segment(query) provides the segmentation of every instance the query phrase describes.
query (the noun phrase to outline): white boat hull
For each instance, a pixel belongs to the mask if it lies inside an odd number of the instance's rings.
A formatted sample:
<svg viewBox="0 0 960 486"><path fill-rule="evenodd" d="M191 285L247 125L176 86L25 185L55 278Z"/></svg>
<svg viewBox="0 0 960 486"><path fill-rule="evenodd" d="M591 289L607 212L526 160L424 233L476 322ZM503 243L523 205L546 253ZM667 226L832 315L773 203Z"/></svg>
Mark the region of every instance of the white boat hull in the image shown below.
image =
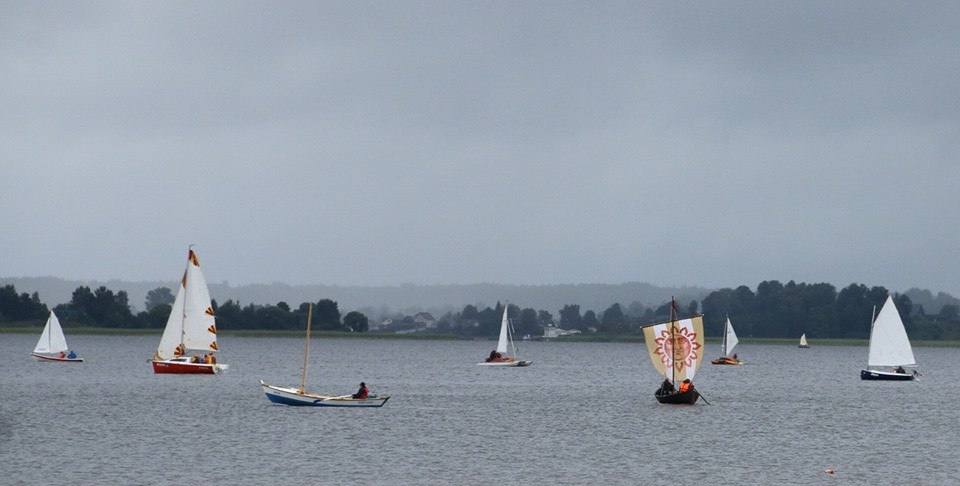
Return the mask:
<svg viewBox="0 0 960 486"><path fill-rule="evenodd" d="M57 356L49 356L35 353L31 353L31 356L36 360L42 362L67 362L71 363L80 362L84 362L83 358L66 358L68 357L61 358Z"/></svg>
<svg viewBox="0 0 960 486"><path fill-rule="evenodd" d="M478 363L478 366L499 367L518 367L529 366L533 361L515 360L512 361L490 362L486 362Z"/></svg>
<svg viewBox="0 0 960 486"><path fill-rule="evenodd" d="M382 407L390 397L386 396L369 397L364 399L354 399L351 395L337 396L322 395L305 392L301 393L297 388L272 386L260 380L262 388L268 399L272 402L285 405L300 406L341 407Z"/></svg>

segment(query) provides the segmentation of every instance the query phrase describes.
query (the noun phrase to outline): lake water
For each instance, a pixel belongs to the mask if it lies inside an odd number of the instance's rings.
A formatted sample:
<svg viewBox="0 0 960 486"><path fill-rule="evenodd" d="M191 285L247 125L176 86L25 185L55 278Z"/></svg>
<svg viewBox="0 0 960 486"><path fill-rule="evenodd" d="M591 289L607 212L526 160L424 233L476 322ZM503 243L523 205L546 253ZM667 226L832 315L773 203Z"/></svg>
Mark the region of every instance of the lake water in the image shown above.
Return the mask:
<svg viewBox="0 0 960 486"><path fill-rule="evenodd" d="M77 365L35 362L28 356L38 336L0 334L0 483L143 484L206 482L211 484L350 483L362 479L388 484L669 484L768 484L787 483L956 484L960 460L960 437L955 429L960 418L960 350L953 348L915 348L923 379L907 383L865 382L858 379L868 348L819 346L805 351L792 346L741 344L737 350L747 365L739 367L703 365L695 382L711 405L679 406L659 405L652 396L660 381L640 343L521 343L521 355L535 362L528 368L489 369L475 366L496 345L492 342L323 339L312 340L308 390L346 395L365 380L374 392L393 396L382 409L293 408L268 402L257 380L292 386L300 382L303 345L302 339L220 337L230 371L220 376L154 375L148 363L160 336L67 336L70 343L88 362ZM719 345L708 345L708 359L719 352Z"/></svg>

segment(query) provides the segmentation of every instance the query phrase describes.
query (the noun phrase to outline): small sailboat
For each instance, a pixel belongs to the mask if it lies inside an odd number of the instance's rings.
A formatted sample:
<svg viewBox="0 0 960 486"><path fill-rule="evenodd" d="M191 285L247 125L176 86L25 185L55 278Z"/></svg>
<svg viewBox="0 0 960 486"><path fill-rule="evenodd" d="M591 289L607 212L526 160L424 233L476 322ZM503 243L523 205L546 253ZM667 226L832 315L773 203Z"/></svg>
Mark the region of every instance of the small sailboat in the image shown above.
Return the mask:
<svg viewBox="0 0 960 486"><path fill-rule="evenodd" d="M382 407L388 400L390 396L378 396L374 394L367 394L365 398L360 398L350 394L338 396L323 395L306 392L305 387L308 362L312 311L313 307L311 303L308 312L306 339L301 383L299 388L272 386L260 379L260 384L267 398L274 403L296 406L345 407ZM361 387L365 387L365 384L361 383Z"/></svg>
<svg viewBox="0 0 960 486"><path fill-rule="evenodd" d="M504 312L502 317L501 326L498 342L496 349L490 353L484 362L478 363L479 366L498 367L518 367L529 366L533 362L518 359L520 358L513 341L513 330L508 317L509 303L504 305ZM508 348L512 350L513 357L507 356Z"/></svg>
<svg viewBox="0 0 960 486"><path fill-rule="evenodd" d="M34 359L44 362L83 362L83 359L76 356L74 352L67 354L63 354L69 350L64 333L57 317L53 311L51 311L47 321L36 346L31 355Z"/></svg>
<svg viewBox="0 0 960 486"><path fill-rule="evenodd" d="M744 363L738 359L737 354L732 351L737 344L738 340L728 316L726 323L721 351L721 357L712 360L711 363L715 365L743 365Z"/></svg>
<svg viewBox="0 0 960 486"><path fill-rule="evenodd" d="M671 320L643 327L644 340L653 365L664 378L664 382L655 392L655 396L659 403L670 404L694 404L701 396L693 386L692 381L703 360L704 342L702 315L678 320L675 303L671 303Z"/></svg>
<svg viewBox="0 0 960 486"><path fill-rule="evenodd" d="M803 333L800 338L799 344L798 347L801 348L810 348L810 347L805 336L805 333Z"/></svg>
<svg viewBox="0 0 960 486"><path fill-rule="evenodd" d="M182 279L163 334L152 364L154 372L158 374L217 374L228 370L228 364L218 363L217 353L219 349L217 341L215 317L206 282L201 271L197 255L190 246L189 250L187 266ZM187 355L188 350L205 352L203 356Z"/></svg>
<svg viewBox="0 0 960 486"><path fill-rule="evenodd" d="M909 381L917 378L918 372L907 373L903 366L915 367L916 363L908 337L898 311L892 297L888 295L887 299L873 322L871 329L867 369L861 370L861 380L868 380ZM890 367L893 371L879 371L878 367Z"/></svg>

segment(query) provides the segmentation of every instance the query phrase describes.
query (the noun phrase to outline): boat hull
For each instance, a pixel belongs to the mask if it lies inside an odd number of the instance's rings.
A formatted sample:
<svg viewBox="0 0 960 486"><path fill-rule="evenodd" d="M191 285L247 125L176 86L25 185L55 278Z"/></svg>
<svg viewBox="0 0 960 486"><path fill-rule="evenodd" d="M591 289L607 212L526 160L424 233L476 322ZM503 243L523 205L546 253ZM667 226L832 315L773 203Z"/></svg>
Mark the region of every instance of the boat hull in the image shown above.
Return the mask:
<svg viewBox="0 0 960 486"><path fill-rule="evenodd" d="M285 405L298 406L339 407L381 407L389 400L389 396L376 397L363 399L356 399L349 395L343 396L331 396L308 393L300 393L297 388L272 386L260 380L261 386L266 396L271 402Z"/></svg>
<svg viewBox="0 0 960 486"><path fill-rule="evenodd" d="M808 345L798 345L799 348L805 349L809 349L811 347Z"/></svg>
<svg viewBox="0 0 960 486"><path fill-rule="evenodd" d="M163 360L154 360L152 363L155 374L218 374L227 370L228 365L224 364L213 364L193 363L177 361Z"/></svg>
<svg viewBox="0 0 960 486"><path fill-rule="evenodd" d="M718 365L741 365L745 364L741 361L728 357L721 357L711 361L711 364Z"/></svg>
<svg viewBox="0 0 960 486"><path fill-rule="evenodd" d="M915 373L905 374L907 373L884 372L873 370L861 370L861 380L882 381L914 381L917 375Z"/></svg>
<svg viewBox="0 0 960 486"><path fill-rule="evenodd" d="M659 403L664 404L680 404L693 405L698 400L700 396L696 389L694 388L684 392L677 392L661 395L659 389L655 392L655 396Z"/></svg>
<svg viewBox="0 0 960 486"><path fill-rule="evenodd" d="M51 362L74 363L81 363L84 361L83 358L66 358L68 357L61 358L57 356L49 356L35 353L31 353L31 356L36 360L42 362Z"/></svg>
<svg viewBox="0 0 960 486"><path fill-rule="evenodd" d="M497 367L520 367L529 366L533 361L515 360L510 361L486 362L478 363L478 366Z"/></svg>

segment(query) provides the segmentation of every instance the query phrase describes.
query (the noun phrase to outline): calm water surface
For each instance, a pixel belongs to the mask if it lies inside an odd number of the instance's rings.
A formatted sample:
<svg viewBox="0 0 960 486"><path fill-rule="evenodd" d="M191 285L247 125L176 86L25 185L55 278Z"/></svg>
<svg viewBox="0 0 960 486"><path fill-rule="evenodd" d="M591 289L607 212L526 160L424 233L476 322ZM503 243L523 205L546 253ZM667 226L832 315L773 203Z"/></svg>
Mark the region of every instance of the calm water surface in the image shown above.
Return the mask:
<svg viewBox="0 0 960 486"><path fill-rule="evenodd" d="M381 409L322 409L271 405L259 389L258 380L287 385L299 384L303 340L291 338L220 338L230 370L221 376L154 376L148 362L160 336L68 336L69 342L88 362L78 365L39 363L28 357L37 336L0 334L0 484L37 484L51 479L76 484L151 484L202 481L218 484L264 484L269 482L350 483L359 477L390 484L450 483L455 484L667 484L663 472L686 470L684 484L868 483L877 484L957 484L960 459L960 437L955 430L960 416L960 350L949 348L915 348L924 377L911 383L862 382L858 371L866 362L867 347L816 347L805 351L791 346L741 344L737 349L746 367L703 366L695 382L712 405L660 406L652 396L660 380L640 344L602 343L522 343L522 355L535 363L529 368L489 369L475 366L495 345L491 342L313 339L308 390L334 394L351 393L362 380L375 392L393 396ZM708 358L719 352L719 345L708 345Z"/></svg>

